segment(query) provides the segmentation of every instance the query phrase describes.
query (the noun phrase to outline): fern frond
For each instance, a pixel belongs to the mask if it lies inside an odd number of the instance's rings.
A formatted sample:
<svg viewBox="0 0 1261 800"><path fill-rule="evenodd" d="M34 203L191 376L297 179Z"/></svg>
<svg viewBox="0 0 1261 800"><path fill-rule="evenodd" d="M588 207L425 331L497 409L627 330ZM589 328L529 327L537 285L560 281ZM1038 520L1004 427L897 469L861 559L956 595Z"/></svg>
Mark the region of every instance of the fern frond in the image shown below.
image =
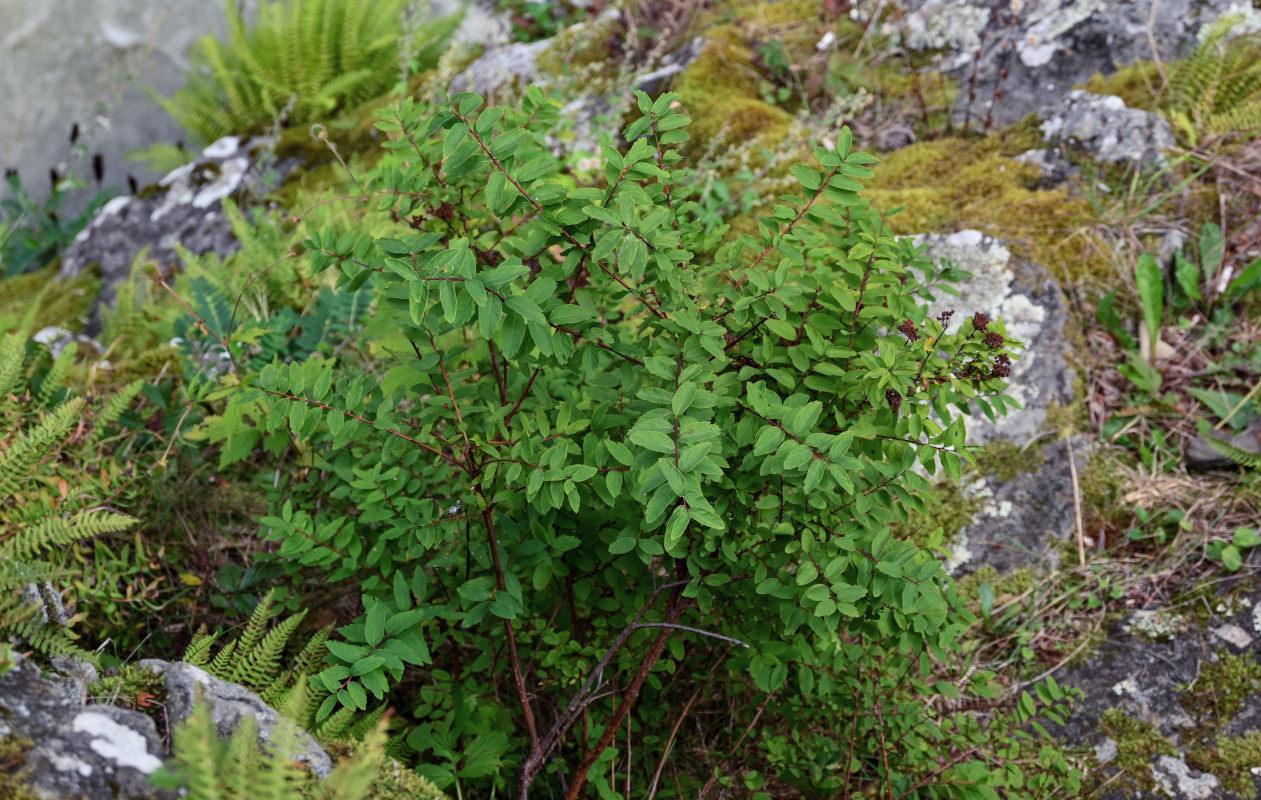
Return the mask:
<svg viewBox="0 0 1261 800"><path fill-rule="evenodd" d="M1235 446L1228 441L1220 439L1215 436L1209 435L1204 438L1217 452L1244 467L1256 470L1261 470L1261 453L1253 453Z"/></svg>
<svg viewBox="0 0 1261 800"><path fill-rule="evenodd" d="M38 388L34 394L34 402L37 407L45 408L50 406L62 390L65 378L77 352L77 343L71 342L53 361L49 369L43 377Z"/></svg>
<svg viewBox="0 0 1261 800"><path fill-rule="evenodd" d="M210 650L218 639L220 634L210 634L204 625L198 628L183 655L183 661L199 667L205 667L209 660Z"/></svg>
<svg viewBox="0 0 1261 800"><path fill-rule="evenodd" d="M21 435L11 444L0 451L0 499L17 495L19 483L27 478L35 464L48 455L53 445L59 442L81 417L84 401L80 398L75 398L52 411L33 429Z"/></svg>
<svg viewBox="0 0 1261 800"><path fill-rule="evenodd" d="M132 517L103 509L93 509L78 513L70 518L46 518L33 525L23 527L10 537L0 542L0 556L17 560L27 559L53 547L66 547L80 541L107 533L119 532L135 525L137 521Z"/></svg>
<svg viewBox="0 0 1261 800"><path fill-rule="evenodd" d="M93 421L94 425L90 440L99 442L107 429L113 427L116 422L129 407L142 388L144 382L140 379L136 379L109 398L96 414Z"/></svg>
<svg viewBox="0 0 1261 800"><path fill-rule="evenodd" d="M206 669L213 675L220 676L227 674L230 669L233 662L232 659L237 651L237 641L233 640L224 645Z"/></svg>
<svg viewBox="0 0 1261 800"><path fill-rule="evenodd" d="M294 632L306 614L305 610L286 618L268 632L257 645L241 652L247 654L235 664L232 680L256 691L266 687L272 682L279 668L281 656Z"/></svg>

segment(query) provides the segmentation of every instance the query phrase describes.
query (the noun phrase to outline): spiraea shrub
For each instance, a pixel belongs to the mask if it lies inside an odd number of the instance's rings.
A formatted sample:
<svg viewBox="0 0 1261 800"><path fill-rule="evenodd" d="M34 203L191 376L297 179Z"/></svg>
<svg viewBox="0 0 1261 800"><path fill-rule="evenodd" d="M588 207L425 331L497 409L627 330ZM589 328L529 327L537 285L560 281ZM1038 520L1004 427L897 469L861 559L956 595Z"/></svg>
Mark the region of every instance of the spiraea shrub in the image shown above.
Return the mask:
<svg viewBox="0 0 1261 800"><path fill-rule="evenodd" d="M955 278L893 235L859 192L874 158L852 150L849 130L792 171L801 189L778 200L756 235L733 238L700 223L688 189L698 181L676 148L687 140L688 118L671 109L674 96L639 97L639 117L601 147L604 166L597 186L578 185L547 145L560 106L530 88L518 108L491 107L467 93L436 109L405 100L380 115L389 153L363 182L361 202L394 225L391 235L373 238L354 229L323 230L304 244L316 267L340 274L340 292L371 291L371 309L355 359L333 351L228 377L237 388L216 433L236 459L261 443L300 460L303 469L272 472L274 512L261 521L282 557L331 581L357 581L365 611L331 640L319 683L331 693L319 713L392 705L407 725L400 738L442 788L548 797L679 796L735 791L739 796L1061 797L1077 780L1062 756L1038 735L1035 716L1064 714L1065 695L1051 682L1007 712L963 713L964 700L997 691L966 662L957 641L969 622L935 553L889 534L921 501L932 474L958 476L966 453L962 409L1001 413L1012 346L1000 322L969 311L928 319L924 302Z"/></svg>

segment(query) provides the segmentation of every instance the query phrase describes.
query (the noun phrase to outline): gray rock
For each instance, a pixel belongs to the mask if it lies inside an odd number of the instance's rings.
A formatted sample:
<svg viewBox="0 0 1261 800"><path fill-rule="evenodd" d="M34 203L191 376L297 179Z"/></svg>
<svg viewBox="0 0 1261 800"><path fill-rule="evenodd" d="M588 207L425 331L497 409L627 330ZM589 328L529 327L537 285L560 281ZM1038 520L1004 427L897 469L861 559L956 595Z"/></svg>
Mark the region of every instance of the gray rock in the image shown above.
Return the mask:
<svg viewBox="0 0 1261 800"><path fill-rule="evenodd" d="M153 720L137 712L105 705L84 705L86 686L80 678L53 680L45 678L32 662L20 658L16 667L0 676L0 737L30 740L32 747L23 753L20 774L30 787L52 798L70 798L90 800L114 800L120 796L138 800L161 800L174 797L174 793L154 789L147 778L162 765L162 749Z"/></svg>
<svg viewBox="0 0 1261 800"><path fill-rule="evenodd" d="M202 35L226 33L222 4L200 0L0 0L0 18L5 22L0 41L0 93L5 111L0 117L0 167L18 167L25 187L40 201L48 196L50 167L91 180L93 155L100 154L104 172L101 186L125 187L129 173L143 186L159 176L123 159L129 152L160 142L173 142L185 136L177 123L147 95L147 88L166 96L183 85L189 47ZM99 186L95 186L66 202L64 211L74 214L81 210ZM72 125L78 123L80 138L74 145L68 140ZM246 13L251 16L257 0L245 0Z"/></svg>
<svg viewBox="0 0 1261 800"><path fill-rule="evenodd" d="M602 93L571 86L573 79L567 76L546 74L539 65L540 57L559 45L557 38L527 43L514 43L489 48L451 82L451 93L470 91L483 96L492 104L510 102L525 85L534 84L542 87L561 86L577 95L562 108L561 116L573 125L573 138L551 142L558 152L596 151L603 122L631 97L635 89L654 96L665 89L668 82L698 58L704 46L704 39L694 39L627 80L623 90ZM610 9L596 18L567 29L565 41L584 41L584 37L605 38L617 23L619 11Z"/></svg>
<svg viewBox="0 0 1261 800"><path fill-rule="evenodd" d="M333 770L332 760L314 738L269 706L257 695L239 685L223 681L188 663L147 659L139 664L165 677L167 693L166 712L172 726L189 717L197 700L210 705L213 720L220 736L230 736L244 717L251 716L257 721L260 741L274 747L277 743L277 731L285 730L283 738L294 742L298 749L288 754L293 760L306 764L316 776L325 777Z"/></svg>
<svg viewBox="0 0 1261 800"><path fill-rule="evenodd" d="M1189 800L1237 797L1223 788L1221 776L1190 766L1187 756L1212 745L1221 737L1236 737L1261 730L1261 694L1236 699L1240 709L1230 720L1212 717L1217 705L1209 700L1240 689L1213 672L1214 664L1225 658L1256 659L1261 626L1261 594L1254 589L1241 598L1238 589L1252 586L1251 578L1244 573L1219 587L1221 594L1195 613L1209 612L1206 623L1186 620L1187 607L1145 609L1146 619L1167 618L1161 626L1178 631L1171 636L1156 636L1133 621L1113 626L1103 647L1086 661L1055 675L1060 684L1084 693L1064 727L1051 728L1071 746L1094 749L1104 781L1115 767L1117 746L1099 726L1104 713L1114 708L1131 718L1152 726L1174 752L1155 755L1148 766L1149 774L1140 777L1155 781L1160 790L1154 795L1136 794L1124 777L1114 780L1103 800L1155 796ZM1183 618L1180 624L1168 623L1171 618Z"/></svg>
<svg viewBox="0 0 1261 800"><path fill-rule="evenodd" d="M1231 0L1163 0L1154 4L1147 0L1015 0L998 4L987 0L907 0L905 25L907 44L917 50L943 50L942 67L961 82L960 111L967 107L970 86L975 75L975 99L971 101L970 118L977 123L991 114L999 125L1014 122L1044 105L1048 96L1062 93L1098 72L1109 74L1140 59L1150 58L1153 41L1163 60L1174 58L1195 46L1197 31L1231 7ZM1001 100L995 105L995 89L1001 90Z"/></svg>
<svg viewBox="0 0 1261 800"><path fill-rule="evenodd" d="M1069 443L1062 440L1040 447L1034 446L1026 457L1039 460L1036 469L1021 472L1009 478L983 474L962 489L968 498L980 502L980 508L951 543L946 567L956 575L969 573L983 565L989 565L1001 572L1032 565L1050 569L1057 565L1058 555L1053 544L1073 536L1076 526L1072 472L1068 467ZM1080 436L1073 439L1072 454L1078 475L1086 468L1091 450L1089 439Z"/></svg>
<svg viewBox="0 0 1261 800"><path fill-rule="evenodd" d="M298 164L294 158L276 163L271 157L270 140L259 138L243 141L237 137L225 137L207 147L199 159L168 174L155 186L135 197L118 197L107 203L72 243L63 256L59 277L75 277L94 264L100 264L103 286L98 305L113 303L116 284L126 280L136 257L143 248L148 248L147 257L166 271L181 265L177 245L196 255L212 252L224 257L240 248L221 205L224 198L236 200L258 199ZM99 315L95 314L88 334L99 331Z"/></svg>
<svg viewBox="0 0 1261 800"><path fill-rule="evenodd" d="M1121 97L1096 95L1080 90L1074 90L1065 97L1040 109L1038 115L1042 122L1041 129L1046 140L1052 144L1065 143L1079 147L1097 161L1109 163L1130 162L1144 167L1163 163L1165 150L1174 146L1175 142L1171 126L1160 114L1127 107Z"/></svg>
<svg viewBox="0 0 1261 800"><path fill-rule="evenodd" d="M1208 441L1205 435L1197 435L1184 450L1184 461L1188 470L1226 469L1238 469L1238 463L1219 452ZM1246 452L1261 455L1261 419L1253 421L1249 428L1233 436L1218 432L1208 434L1227 442L1235 447Z"/></svg>
<svg viewBox="0 0 1261 800"><path fill-rule="evenodd" d="M1012 368L1008 393L1023 407L994 422L978 413L965 418L970 442L980 445L1000 438L1024 446L1043 430L1050 405L1070 403L1073 399L1074 375L1065 361L1067 305L1060 288L1042 267L1014 259L1008 249L999 241L972 229L948 235L930 234L915 239L926 246L926 254L937 260L946 260L976 276L955 288L961 291L960 297L944 296L930 307L932 317L945 310L955 310L954 324L979 311L1004 321L1008 334L1025 344Z"/></svg>
<svg viewBox="0 0 1261 800"><path fill-rule="evenodd" d="M1061 291L1044 268L1015 259L1001 242L971 229L952 234L916 236L928 256L972 273L974 277L956 285L959 297L944 295L928 309L931 317L952 309L955 326L978 311L1005 323L1008 334L1025 345L1012 365L1008 393L1023 407L993 421L978 411L964 418L970 444L1005 443L1023 449L1021 457L1035 468L1019 470L1014 476L980 475L959 487L965 501L978 510L949 545L948 569L955 574L969 573L986 564L1002 571L1036 563L1053 568L1056 558L1054 545L1076 530L1072 472L1069 467L1069 442L1042 443L1049 406L1072 403L1074 377L1065 360L1067 305ZM1072 442L1073 461L1079 473L1085 468L1091 444L1082 436Z"/></svg>

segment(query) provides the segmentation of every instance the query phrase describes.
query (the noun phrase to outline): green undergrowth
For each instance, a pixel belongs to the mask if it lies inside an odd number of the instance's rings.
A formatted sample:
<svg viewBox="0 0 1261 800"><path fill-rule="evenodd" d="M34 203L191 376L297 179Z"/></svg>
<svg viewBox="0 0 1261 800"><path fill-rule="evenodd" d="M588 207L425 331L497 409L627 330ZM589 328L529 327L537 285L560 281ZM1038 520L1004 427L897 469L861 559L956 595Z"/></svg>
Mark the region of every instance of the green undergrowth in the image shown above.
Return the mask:
<svg viewBox="0 0 1261 800"><path fill-rule="evenodd" d="M34 747L34 742L27 737L7 735L0 735L0 795L8 800L41 800L43 794L37 794L35 790L30 786L26 772L26 763L27 755Z"/></svg>
<svg viewBox="0 0 1261 800"><path fill-rule="evenodd" d="M45 327L58 326L75 331L82 330L101 287L99 268L70 279L58 278L59 260L41 270L0 280L0 331L20 329L33 333Z"/></svg>

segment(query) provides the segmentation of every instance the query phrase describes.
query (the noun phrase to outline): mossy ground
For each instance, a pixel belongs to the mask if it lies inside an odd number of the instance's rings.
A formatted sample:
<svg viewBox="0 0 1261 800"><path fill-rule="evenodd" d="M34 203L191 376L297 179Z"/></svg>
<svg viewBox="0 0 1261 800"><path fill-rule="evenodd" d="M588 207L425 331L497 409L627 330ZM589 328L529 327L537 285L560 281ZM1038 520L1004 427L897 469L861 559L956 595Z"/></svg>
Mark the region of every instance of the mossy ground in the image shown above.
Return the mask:
<svg viewBox="0 0 1261 800"><path fill-rule="evenodd" d="M1102 784L1103 773L1115 774L1119 772L1121 777L1108 783L1110 789L1152 791L1156 785L1150 769L1151 762L1159 755L1178 756L1178 750L1172 742L1163 736L1150 724L1136 719L1117 708L1109 708L1102 716L1099 727L1101 733L1117 743L1117 752L1114 760L1096 775L1096 783Z"/></svg>
<svg viewBox="0 0 1261 800"><path fill-rule="evenodd" d="M16 736L0 736L0 796L8 800L40 800L41 796L31 788L24 774L26 755L34 746L34 742L28 738Z"/></svg>
<svg viewBox="0 0 1261 800"><path fill-rule="evenodd" d="M22 275L0 280L0 329L19 328L33 333L45 327L58 326L77 332L87 324L88 316L101 288L100 270L89 270L76 278L65 280L57 276L61 264L59 260L42 269Z"/></svg>

